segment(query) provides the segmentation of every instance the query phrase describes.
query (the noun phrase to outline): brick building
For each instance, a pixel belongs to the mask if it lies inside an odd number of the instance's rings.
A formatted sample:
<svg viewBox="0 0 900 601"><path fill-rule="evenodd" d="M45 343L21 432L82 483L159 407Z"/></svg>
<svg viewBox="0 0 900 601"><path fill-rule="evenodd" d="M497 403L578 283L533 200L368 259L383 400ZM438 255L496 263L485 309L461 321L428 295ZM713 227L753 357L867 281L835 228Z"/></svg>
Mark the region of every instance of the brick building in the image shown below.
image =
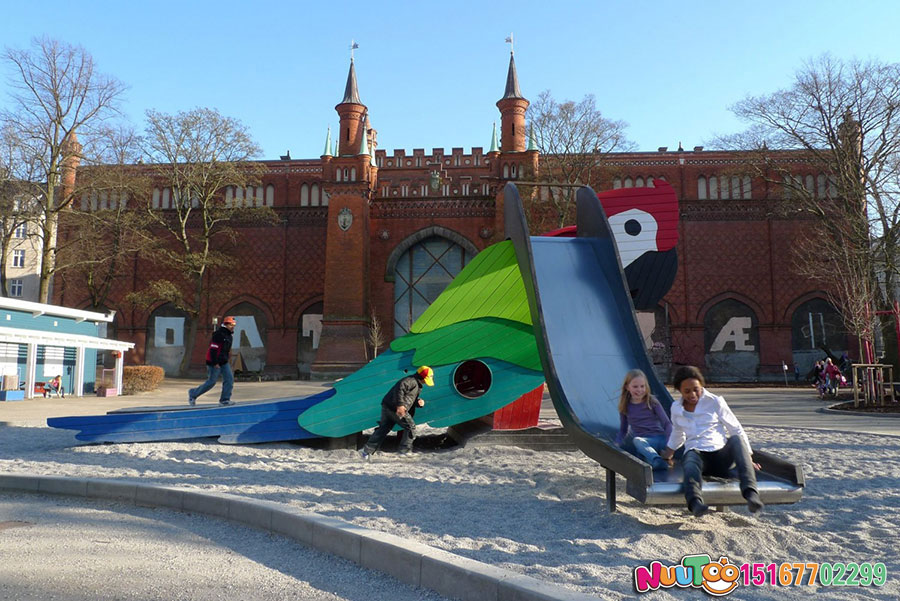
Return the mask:
<svg viewBox="0 0 900 601"><path fill-rule="evenodd" d="M497 104L501 116L499 141L496 130L490 148L381 151L359 92L352 58L343 98L336 108L340 121L333 141L330 129L320 158L263 160L266 172L259 186L224 191L224 202L271 207L280 216L280 224L242 228L241 262L232 272L214 274L220 301L207 300L195 348L185 349L186 315L169 304L143 311L124 304L125 295L155 277L158 267L135 256L132 278L118 282L107 308L117 310L113 335L137 344L128 361L162 365L173 374L184 352L191 352L191 365L201 367L213 319L228 314L237 316L236 340L245 368L292 376L326 376L353 371L372 357L367 342L371 317L375 315L389 339L401 335L477 252L502 238L502 187L540 167L540 155L526 131L525 112L529 103L520 90L514 61L511 55L504 94ZM677 191L681 209L678 276L672 289L653 314L644 317L652 332L654 360L664 369L675 363L701 364L713 379L782 379L782 361L792 369L796 362L805 373L823 340L834 353L848 349L839 318L818 288L791 273L790 245L808 223L779 216L772 208L783 192L740 172L741 159L733 153L705 151L699 147L692 150L620 153L606 157L614 169L599 189L651 185L652 179L665 178ZM86 304L76 285L67 285L56 293L57 302L78 306ZM798 161L796 174L825 193L824 175L806 172ZM168 189L153 191L152 205L162 211L171 205Z"/></svg>

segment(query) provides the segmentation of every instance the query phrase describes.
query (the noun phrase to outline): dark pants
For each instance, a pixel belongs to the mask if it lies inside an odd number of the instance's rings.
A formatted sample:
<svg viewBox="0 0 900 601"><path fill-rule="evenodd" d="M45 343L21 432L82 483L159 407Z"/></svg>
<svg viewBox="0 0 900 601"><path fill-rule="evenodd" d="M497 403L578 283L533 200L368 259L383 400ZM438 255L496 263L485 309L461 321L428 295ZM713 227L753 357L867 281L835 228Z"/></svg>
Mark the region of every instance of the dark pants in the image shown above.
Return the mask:
<svg viewBox="0 0 900 601"><path fill-rule="evenodd" d="M742 494L746 495L750 490L758 492L755 471L748 448L740 436L736 435L729 438L724 447L716 451L699 451L693 449L685 452L682 460L684 475L684 494L689 507L696 501L702 502L702 476L706 475L724 478L729 477L729 471L732 465L736 465Z"/></svg>
<svg viewBox="0 0 900 601"><path fill-rule="evenodd" d="M413 442L416 436L416 427L412 416L409 412L402 417L398 416L395 410L391 410L383 406L381 407L381 417L378 426L365 445L365 449L368 453L372 453L376 452L395 425L399 425L403 431L400 444L400 452L408 452L412 450Z"/></svg>

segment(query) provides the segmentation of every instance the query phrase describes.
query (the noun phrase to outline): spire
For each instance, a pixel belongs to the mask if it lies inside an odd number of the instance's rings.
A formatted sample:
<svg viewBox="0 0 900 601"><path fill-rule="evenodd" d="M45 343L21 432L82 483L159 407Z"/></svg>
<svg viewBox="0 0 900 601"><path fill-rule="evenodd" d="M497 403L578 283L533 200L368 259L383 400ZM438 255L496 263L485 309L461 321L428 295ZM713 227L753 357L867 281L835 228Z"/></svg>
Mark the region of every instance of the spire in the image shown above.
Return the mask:
<svg viewBox="0 0 900 601"><path fill-rule="evenodd" d="M537 151L539 150L537 145L536 140L533 129L533 124L531 124L529 132L529 138L528 145L526 151Z"/></svg>
<svg viewBox="0 0 900 601"><path fill-rule="evenodd" d="M357 82L353 58L351 56L351 61L346 85L343 99L341 103L349 103L362 104L360 100L357 86Z"/></svg>
<svg viewBox="0 0 900 601"><path fill-rule="evenodd" d="M332 140L331 142L330 125L328 128L323 155L323 157L333 156L331 152Z"/></svg>
<svg viewBox="0 0 900 601"><path fill-rule="evenodd" d="M505 91L504 95L502 99L513 98L524 98L520 90L518 81L513 52L511 50L510 59L508 72Z"/></svg>
<svg viewBox="0 0 900 601"><path fill-rule="evenodd" d="M338 142L336 141L334 141L332 148L333 148L332 153L333 156L338 156Z"/></svg>
<svg viewBox="0 0 900 601"><path fill-rule="evenodd" d="M489 152L499 152L499 147L497 134L496 121L493 125L493 130L491 144Z"/></svg>
<svg viewBox="0 0 900 601"><path fill-rule="evenodd" d="M360 146L359 155L369 155L369 150L367 140L367 136L364 126L363 128L363 132L361 137L362 139Z"/></svg>

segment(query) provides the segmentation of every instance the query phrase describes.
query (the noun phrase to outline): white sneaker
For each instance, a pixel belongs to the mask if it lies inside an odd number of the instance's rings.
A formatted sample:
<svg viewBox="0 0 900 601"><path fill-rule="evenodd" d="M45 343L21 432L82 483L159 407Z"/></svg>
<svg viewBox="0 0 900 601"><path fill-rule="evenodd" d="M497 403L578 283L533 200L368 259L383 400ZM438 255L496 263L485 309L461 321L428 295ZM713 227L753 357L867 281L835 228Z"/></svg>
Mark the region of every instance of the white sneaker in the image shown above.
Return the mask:
<svg viewBox="0 0 900 601"><path fill-rule="evenodd" d="M189 392L188 398L188 402L189 406L195 406L196 404L196 398L190 396L190 394Z"/></svg>
<svg viewBox="0 0 900 601"><path fill-rule="evenodd" d="M233 405L234 403L235 402L229 399L225 399L227 400L220 400L219 403L220 405L225 406Z"/></svg>
<svg viewBox="0 0 900 601"><path fill-rule="evenodd" d="M365 448L361 448L358 452L363 461L369 461L371 457L371 453L369 453Z"/></svg>

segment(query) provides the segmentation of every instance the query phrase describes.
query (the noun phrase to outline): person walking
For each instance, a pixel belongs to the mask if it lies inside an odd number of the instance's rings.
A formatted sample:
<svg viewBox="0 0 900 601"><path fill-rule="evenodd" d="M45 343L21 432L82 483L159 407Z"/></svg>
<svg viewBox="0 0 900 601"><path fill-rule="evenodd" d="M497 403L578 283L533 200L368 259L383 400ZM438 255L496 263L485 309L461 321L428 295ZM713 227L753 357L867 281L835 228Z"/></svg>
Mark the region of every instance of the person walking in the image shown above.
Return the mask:
<svg viewBox="0 0 900 601"><path fill-rule="evenodd" d="M206 356L207 374L207 380L198 387L188 391L188 401L191 406L196 405L196 399L214 386L221 373L222 379L222 388L219 403L223 405L232 405L231 396L234 382L233 375L229 362L229 358L233 340L233 333L236 323L234 316L228 316L223 319L222 324L213 334Z"/></svg>
<svg viewBox="0 0 900 601"><path fill-rule="evenodd" d="M421 391L424 386L433 386L433 369L427 366L420 366L415 374L400 379L387 393L381 401L381 416L378 426L365 445L359 452L362 459L367 460L376 452L395 425L399 425L403 431L400 444L400 455L411 455L416 432L413 416L415 408L424 406L425 400L419 397Z"/></svg>

